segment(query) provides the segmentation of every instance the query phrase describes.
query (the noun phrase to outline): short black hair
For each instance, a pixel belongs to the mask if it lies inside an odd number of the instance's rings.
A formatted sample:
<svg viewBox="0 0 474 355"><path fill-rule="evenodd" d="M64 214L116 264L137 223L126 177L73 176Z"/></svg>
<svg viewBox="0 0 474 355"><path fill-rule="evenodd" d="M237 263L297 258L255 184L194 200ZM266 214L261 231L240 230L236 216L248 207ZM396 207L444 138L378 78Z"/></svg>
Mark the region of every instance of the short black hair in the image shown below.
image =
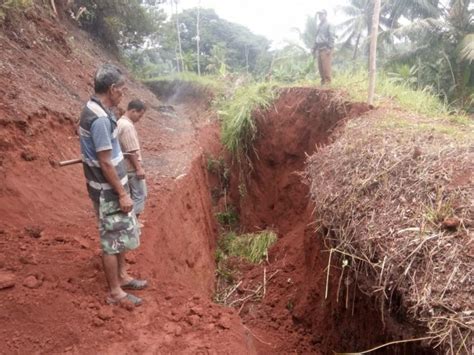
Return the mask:
<svg viewBox="0 0 474 355"><path fill-rule="evenodd" d="M96 72L94 78L94 87L95 93L100 94L104 94L109 90L112 85L117 84L123 84L124 80L122 72L119 68L112 64L107 63L100 66Z"/></svg>
<svg viewBox="0 0 474 355"><path fill-rule="evenodd" d="M133 99L135 100L130 101L127 108L128 111L133 110L139 111L146 110L146 106L144 102L138 99Z"/></svg>

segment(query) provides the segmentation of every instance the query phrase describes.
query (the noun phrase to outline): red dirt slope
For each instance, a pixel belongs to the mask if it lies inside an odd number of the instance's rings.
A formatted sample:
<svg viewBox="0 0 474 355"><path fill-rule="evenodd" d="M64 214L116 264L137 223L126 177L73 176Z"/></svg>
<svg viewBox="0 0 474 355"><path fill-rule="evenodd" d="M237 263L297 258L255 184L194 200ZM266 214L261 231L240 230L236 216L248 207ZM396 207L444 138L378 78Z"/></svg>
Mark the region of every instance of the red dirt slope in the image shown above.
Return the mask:
<svg viewBox="0 0 474 355"><path fill-rule="evenodd" d="M153 351L165 353L216 353L216 349L229 353L254 353L253 342L235 312L212 304L210 298L213 286L215 230L205 170L202 166L204 147L217 136L214 128L196 127L192 120L199 121L208 114L205 106L194 107L192 118L189 110L179 109L176 115L163 115L156 110L160 104L152 94L139 84L129 81L128 99L140 97L151 106L139 128L145 153L150 193L142 246L137 253L129 257L134 275L148 277L152 287L141 293L147 305L132 311L103 305L106 290L99 255L95 222L86 191L81 166L57 168L56 161L77 157L79 152L74 123L83 104L90 94L92 73L100 63L113 60L77 29L56 22L38 8L6 23L0 33L0 174L2 182L0 189L0 311L2 353L123 353Z"/></svg>

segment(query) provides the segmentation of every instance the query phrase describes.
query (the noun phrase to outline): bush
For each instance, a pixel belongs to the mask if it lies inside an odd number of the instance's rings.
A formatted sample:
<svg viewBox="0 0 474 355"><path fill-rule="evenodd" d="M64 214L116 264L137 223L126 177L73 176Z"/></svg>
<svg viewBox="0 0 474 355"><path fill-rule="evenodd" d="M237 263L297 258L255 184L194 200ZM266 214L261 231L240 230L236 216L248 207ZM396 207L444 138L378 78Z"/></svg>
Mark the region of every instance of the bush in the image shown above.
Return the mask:
<svg viewBox="0 0 474 355"><path fill-rule="evenodd" d="M9 11L22 10L32 5L32 0L7 0L0 4L0 25L4 21Z"/></svg>

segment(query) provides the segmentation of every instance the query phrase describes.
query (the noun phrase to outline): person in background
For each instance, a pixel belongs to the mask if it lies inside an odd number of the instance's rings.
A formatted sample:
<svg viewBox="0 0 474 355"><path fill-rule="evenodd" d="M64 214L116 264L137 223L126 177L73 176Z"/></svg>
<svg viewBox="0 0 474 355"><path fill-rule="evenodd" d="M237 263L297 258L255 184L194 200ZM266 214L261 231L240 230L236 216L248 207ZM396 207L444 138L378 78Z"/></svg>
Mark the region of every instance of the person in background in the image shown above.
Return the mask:
<svg viewBox="0 0 474 355"><path fill-rule="evenodd" d="M133 202L130 197L128 179L123 155L117 137L118 132L116 119L111 110L119 104L122 98L125 87L125 80L119 68L110 64L103 64L97 71L94 78L94 87L95 93L85 105L80 116L79 133L84 173L88 192L93 204L98 220L103 265L110 292L106 302L113 304L126 300L137 306L142 303L142 299L134 295L124 292L125 288L139 290L147 287L147 281L134 279L126 271L125 252L135 249L140 245L140 231L137 219L133 209Z"/></svg>
<svg viewBox="0 0 474 355"><path fill-rule="evenodd" d="M317 16L319 17L319 24L317 28L315 43L312 51L317 63L318 70L321 78L321 84L324 85L331 83L332 58L335 40L335 36L333 26L327 22L327 10L322 10L317 12Z"/></svg>
<svg viewBox="0 0 474 355"><path fill-rule="evenodd" d="M138 136L135 126L143 116L146 110L145 104L139 100L132 100L128 105L127 110L123 116L118 121L118 135L120 144L123 152L126 153L125 159L130 190L132 199L134 203L134 210L137 217L143 212L147 195L147 189L145 179L145 171L143 167L142 158Z"/></svg>

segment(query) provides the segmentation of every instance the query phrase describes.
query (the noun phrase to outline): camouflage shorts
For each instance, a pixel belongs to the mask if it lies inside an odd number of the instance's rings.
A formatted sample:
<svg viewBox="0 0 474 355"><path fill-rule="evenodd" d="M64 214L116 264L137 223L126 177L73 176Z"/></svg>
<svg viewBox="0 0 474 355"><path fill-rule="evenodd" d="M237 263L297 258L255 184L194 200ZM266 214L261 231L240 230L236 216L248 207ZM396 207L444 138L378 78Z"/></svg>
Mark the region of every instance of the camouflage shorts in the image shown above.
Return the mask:
<svg viewBox="0 0 474 355"><path fill-rule="evenodd" d="M109 255L116 254L135 249L140 245L140 230L136 216L133 211L127 214L122 212L118 201L105 201L101 195L100 203L94 202L94 205L98 219L101 247L104 253Z"/></svg>

